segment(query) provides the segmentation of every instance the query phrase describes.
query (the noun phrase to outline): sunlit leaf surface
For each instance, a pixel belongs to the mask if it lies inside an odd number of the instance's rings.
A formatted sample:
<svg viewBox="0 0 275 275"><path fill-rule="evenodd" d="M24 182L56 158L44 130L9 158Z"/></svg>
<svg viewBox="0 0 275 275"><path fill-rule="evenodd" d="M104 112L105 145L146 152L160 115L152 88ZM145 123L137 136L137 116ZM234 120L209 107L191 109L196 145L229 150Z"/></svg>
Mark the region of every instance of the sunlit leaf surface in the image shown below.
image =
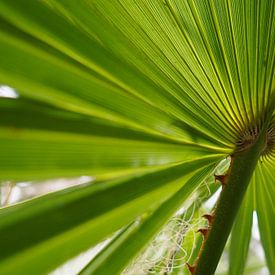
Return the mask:
<svg viewBox="0 0 275 275"><path fill-rule="evenodd" d="M26 0L0 0L0 84L14 94L0 94L0 180L15 185L19 182L85 176L93 178L93 182L48 194L11 206L0 208L0 270L6 274L38 274L51 271L62 263L111 236L123 228L107 248L85 267L105 274L122 271L133 258L138 255L184 203L194 203L198 198L190 196L207 177L213 178L214 168L234 150L241 139L246 141L246 136L268 120L272 121L267 140L267 148L259 163L232 233L230 274L241 274L244 269L250 234L253 208L257 213L262 243L270 272L275 271L274 208L275 156L274 152L275 56L275 0L254 1L186 0ZM193 259L198 251L187 245L186 250ZM136 220L142 220L132 231L127 231L127 226L136 225ZM209 197L215 191L211 183ZM173 254L174 259L181 259L179 255ZM107 259L113 259L113 266Z"/></svg>

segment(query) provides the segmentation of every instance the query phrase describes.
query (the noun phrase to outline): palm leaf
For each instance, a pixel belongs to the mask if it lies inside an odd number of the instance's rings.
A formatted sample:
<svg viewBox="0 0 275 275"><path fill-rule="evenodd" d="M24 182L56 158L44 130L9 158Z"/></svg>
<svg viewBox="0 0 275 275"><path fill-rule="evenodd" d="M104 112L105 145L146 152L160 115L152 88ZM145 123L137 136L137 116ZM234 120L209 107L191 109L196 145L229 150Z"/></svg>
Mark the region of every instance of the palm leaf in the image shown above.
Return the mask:
<svg viewBox="0 0 275 275"><path fill-rule="evenodd" d="M251 185L232 233L231 249L239 251L240 259L231 258L232 270L242 272L249 240L252 204L257 212L261 237L269 270L274 270L273 220L274 208L270 193L274 184L275 31L274 1L165 0L161 1L139 0L118 0L114 1L96 0L30 0L26 1L0 0L0 83L13 87L20 94L18 99L0 99L0 179L17 181L88 175L96 178L97 182L81 187L75 187L1 209L0 238L5 248L0 254L0 269L11 274L46 272L99 242L143 215L153 211L151 216L126 238L140 234L145 242L131 247L132 251L123 261L116 261L120 271L156 233L167 220L199 185L202 179L200 172L214 167L223 159L234 152L237 146L259 127L270 122L266 149L251 181ZM242 236L238 233L241 217L245 217L247 223ZM162 218L156 222L154 213L160 213ZM112 254L123 248L124 240ZM149 230L139 233L143 225Z"/></svg>
<svg viewBox="0 0 275 275"><path fill-rule="evenodd" d="M259 164L258 168L255 172L255 176L253 188L255 193L255 198L254 196L256 207L257 215L259 223L259 229L262 243L265 253L267 263L268 267L271 272L275 269L275 265L274 258L275 254L274 237L275 224L273 219L275 210L274 200L271 194L274 193L274 185L275 179L274 166L272 162L265 163Z"/></svg>
<svg viewBox="0 0 275 275"><path fill-rule="evenodd" d="M88 267L83 272L83 274L105 274L109 272L113 274L117 274L123 271L124 265L132 259L159 230L164 223L180 208L182 201L192 193L194 183L201 183L214 168L210 166L196 173L193 177L188 180L184 186L158 208L153 214L140 224L138 228L121 243L116 249L109 253L105 250L103 254L90 263ZM114 263L109 267L110 262ZM106 258L104 254L108 253Z"/></svg>
<svg viewBox="0 0 275 275"><path fill-rule="evenodd" d="M77 187L44 196L16 205L1 209L1 222L0 227L1 235L6 237L0 242L8 248L1 251L2 262L1 267L4 272L11 273L22 272L26 273L45 272L74 254L90 247L131 221L136 217L156 207L181 187L184 181L184 176L198 168L206 165L217 160L217 158L208 159L186 163L162 170L158 173L152 173L109 182L101 182L81 188ZM47 258L44 264L32 265L33 260L38 263ZM57 253L62 253L63 257L51 257ZM192 181L193 189L196 182ZM13 265L15 260L18 265ZM74 246L73 250L69 249Z"/></svg>
<svg viewBox="0 0 275 275"><path fill-rule="evenodd" d="M253 200L251 200L252 188L250 188L247 193L240 210L231 233L230 246L230 255L229 274L243 274L246 263L249 246L250 242L252 225L253 209Z"/></svg>

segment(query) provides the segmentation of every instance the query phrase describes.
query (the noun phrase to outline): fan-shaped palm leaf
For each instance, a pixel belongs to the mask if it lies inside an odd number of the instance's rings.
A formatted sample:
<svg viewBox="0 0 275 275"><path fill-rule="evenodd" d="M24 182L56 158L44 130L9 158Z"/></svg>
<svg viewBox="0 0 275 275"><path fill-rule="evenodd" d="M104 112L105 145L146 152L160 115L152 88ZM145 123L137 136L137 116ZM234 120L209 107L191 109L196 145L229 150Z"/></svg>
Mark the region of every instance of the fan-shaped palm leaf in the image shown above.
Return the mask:
<svg viewBox="0 0 275 275"><path fill-rule="evenodd" d="M15 88L19 95L17 99L0 99L0 179L17 181L87 175L95 177L97 182L61 191L1 209L0 229L1 237L0 268L7 274L35 274L47 272L131 223L138 217L142 217L142 222L130 226L132 230L123 231L103 253L96 270L117 272L129 262L158 231L205 179L211 175L220 161L230 155L234 158L229 184L248 182L257 163L256 169L232 233L231 251L237 251L238 261L231 252L231 274L240 274L244 269L253 209L257 212L262 242L270 272L274 272L274 203L271 195L274 190L274 172L275 40L275 2L271 0L256 1L184 0L40 0L0 0L0 83ZM125 260L117 260L122 247L133 239ZM214 225L209 237L222 235ZM109 270L109 258L117 261ZM241 219L246 220L246 227L242 226ZM144 242L138 244L135 235ZM199 260L197 272L202 268ZM204 252L209 253L207 243ZM237 212L237 206L230 212Z"/></svg>

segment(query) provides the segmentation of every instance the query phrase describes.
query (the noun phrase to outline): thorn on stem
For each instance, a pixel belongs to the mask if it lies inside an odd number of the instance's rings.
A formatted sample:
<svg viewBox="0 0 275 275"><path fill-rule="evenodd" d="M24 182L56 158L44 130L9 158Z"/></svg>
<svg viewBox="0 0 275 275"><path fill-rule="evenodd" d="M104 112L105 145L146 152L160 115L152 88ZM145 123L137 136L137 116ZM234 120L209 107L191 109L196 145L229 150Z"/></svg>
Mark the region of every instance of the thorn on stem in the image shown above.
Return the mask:
<svg viewBox="0 0 275 275"><path fill-rule="evenodd" d="M223 188L226 184L226 182L228 177L227 173L226 175L215 175L217 174L214 175L215 179L215 182L218 180L221 184Z"/></svg>
<svg viewBox="0 0 275 275"><path fill-rule="evenodd" d="M211 225L213 221L214 217L214 215L210 214L204 214L202 217L206 219L207 219L209 225Z"/></svg>
<svg viewBox="0 0 275 275"><path fill-rule="evenodd" d="M193 265L193 266L188 263L185 264L187 265L189 272L190 270L191 275L193 275L195 271L195 265Z"/></svg>
<svg viewBox="0 0 275 275"><path fill-rule="evenodd" d="M207 236L209 229L210 228L200 228L200 230L199 228L197 232L200 232L205 238Z"/></svg>

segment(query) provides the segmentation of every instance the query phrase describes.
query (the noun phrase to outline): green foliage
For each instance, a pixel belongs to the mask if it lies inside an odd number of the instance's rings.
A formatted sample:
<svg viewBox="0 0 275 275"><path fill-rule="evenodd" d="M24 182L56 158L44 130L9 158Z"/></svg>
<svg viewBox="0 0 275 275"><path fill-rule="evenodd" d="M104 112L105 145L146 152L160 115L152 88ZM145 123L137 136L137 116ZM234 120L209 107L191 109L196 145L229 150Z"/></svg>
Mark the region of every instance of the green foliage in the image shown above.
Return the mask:
<svg viewBox="0 0 275 275"><path fill-rule="evenodd" d="M261 237L268 267L271 273L275 270L274 210L275 154L274 140L275 72L275 1L227 0L111 0L0 0L0 85L7 85L15 89L20 96L15 99L0 98L0 182L10 180L14 182L86 175L95 177L95 182L70 188L0 209L0 271L6 274L38 274L48 272L66 261L119 231L112 243L97 257L93 268L99 268L105 272L122 270L146 245L183 204L193 199L191 195L213 172L220 162L236 150L238 144L244 145L264 125L268 123L267 149L257 166L232 233L230 253L230 274L240 274L244 271L251 229L252 211L257 212ZM115 260L112 266L108 258ZM242 220L247 221L242 228Z"/></svg>

